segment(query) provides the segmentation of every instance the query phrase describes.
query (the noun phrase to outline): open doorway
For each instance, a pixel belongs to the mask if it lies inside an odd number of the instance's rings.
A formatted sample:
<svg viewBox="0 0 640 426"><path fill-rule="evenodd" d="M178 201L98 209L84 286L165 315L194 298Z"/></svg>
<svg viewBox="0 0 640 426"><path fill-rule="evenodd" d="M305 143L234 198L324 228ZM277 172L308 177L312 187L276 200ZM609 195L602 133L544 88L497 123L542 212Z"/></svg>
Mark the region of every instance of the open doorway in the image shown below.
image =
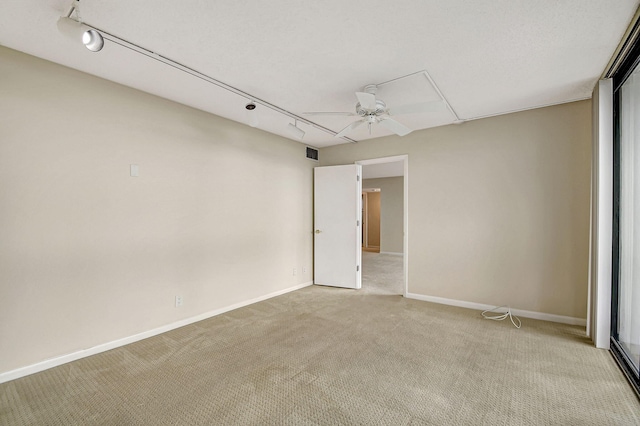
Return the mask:
<svg viewBox="0 0 640 426"><path fill-rule="evenodd" d="M356 164L362 165L363 215L362 289L372 290L377 293L406 295L408 286L407 277L408 258L407 253L407 191L408 156L399 156L357 161ZM379 224L376 231L376 203L379 203Z"/></svg>

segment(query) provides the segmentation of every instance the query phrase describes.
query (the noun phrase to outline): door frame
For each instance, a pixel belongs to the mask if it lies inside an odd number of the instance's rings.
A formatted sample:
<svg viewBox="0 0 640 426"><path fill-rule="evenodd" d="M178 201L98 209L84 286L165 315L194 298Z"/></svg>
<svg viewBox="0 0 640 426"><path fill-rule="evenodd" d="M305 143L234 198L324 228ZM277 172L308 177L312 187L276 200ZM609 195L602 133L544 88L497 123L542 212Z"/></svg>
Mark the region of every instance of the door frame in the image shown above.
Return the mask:
<svg viewBox="0 0 640 426"><path fill-rule="evenodd" d="M409 264L408 247L409 211L408 170L408 154L393 156L359 160L355 161L355 164L359 164L363 166L369 165L403 161L403 188L404 192L403 203L403 280L403 296L407 298L408 290L408 268Z"/></svg>

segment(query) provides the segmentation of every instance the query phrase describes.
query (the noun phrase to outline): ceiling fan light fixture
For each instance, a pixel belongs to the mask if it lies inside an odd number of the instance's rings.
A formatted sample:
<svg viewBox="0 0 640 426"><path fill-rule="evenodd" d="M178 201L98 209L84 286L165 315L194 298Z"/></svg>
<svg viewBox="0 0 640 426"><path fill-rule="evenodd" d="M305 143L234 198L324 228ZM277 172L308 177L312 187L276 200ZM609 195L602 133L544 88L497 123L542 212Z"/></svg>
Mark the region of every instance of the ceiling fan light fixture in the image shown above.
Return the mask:
<svg viewBox="0 0 640 426"><path fill-rule="evenodd" d="M391 109L387 107L386 103L380 99L376 98L377 85L366 85L363 90L365 91L355 93L357 100L355 108L356 113L326 112L304 113L314 115L350 115L359 116L360 118L348 125L337 133L334 137L339 138L343 137L366 122L369 134L372 134L372 130L374 126L379 124L399 136L405 136L413 130L390 117L393 115L422 113L439 111L446 108L446 104L440 100L436 101L422 102L417 104L405 105Z"/></svg>

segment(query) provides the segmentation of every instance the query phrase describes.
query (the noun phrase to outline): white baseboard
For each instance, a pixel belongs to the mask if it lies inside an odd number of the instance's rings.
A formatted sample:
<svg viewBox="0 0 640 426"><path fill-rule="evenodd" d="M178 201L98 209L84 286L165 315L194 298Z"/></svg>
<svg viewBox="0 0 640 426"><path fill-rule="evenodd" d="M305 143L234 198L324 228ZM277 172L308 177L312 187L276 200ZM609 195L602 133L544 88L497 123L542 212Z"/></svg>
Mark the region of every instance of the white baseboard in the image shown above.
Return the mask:
<svg viewBox="0 0 640 426"><path fill-rule="evenodd" d="M382 252L381 250L380 254L392 255L397 256L403 256L403 253L393 252Z"/></svg>
<svg viewBox="0 0 640 426"><path fill-rule="evenodd" d="M586 319L531 311L516 309L511 309L512 313L517 316L534 319L566 324L582 326L586 326ZM471 302L457 300L411 293L407 293L405 297L412 299L460 307L482 311L492 309L496 307L495 305L488 305Z"/></svg>
<svg viewBox="0 0 640 426"><path fill-rule="evenodd" d="M295 286L264 295L259 297L214 310L169 324L150 330L130 336L71 353L6 372L0 373L0 383L6 382L39 372L73 361L113 349L151 337L227 312L309 286L314 282L307 282Z"/></svg>

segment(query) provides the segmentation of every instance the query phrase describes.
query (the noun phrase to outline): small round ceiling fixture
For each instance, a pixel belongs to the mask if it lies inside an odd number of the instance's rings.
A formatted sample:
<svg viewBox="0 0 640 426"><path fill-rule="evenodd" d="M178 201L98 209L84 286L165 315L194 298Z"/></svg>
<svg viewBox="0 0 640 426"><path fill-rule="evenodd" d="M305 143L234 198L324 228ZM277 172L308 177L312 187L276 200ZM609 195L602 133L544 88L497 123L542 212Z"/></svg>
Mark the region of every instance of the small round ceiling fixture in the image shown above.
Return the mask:
<svg viewBox="0 0 640 426"><path fill-rule="evenodd" d="M256 105L252 102L248 103L245 107L247 110L251 111L255 109L256 107Z"/></svg>

